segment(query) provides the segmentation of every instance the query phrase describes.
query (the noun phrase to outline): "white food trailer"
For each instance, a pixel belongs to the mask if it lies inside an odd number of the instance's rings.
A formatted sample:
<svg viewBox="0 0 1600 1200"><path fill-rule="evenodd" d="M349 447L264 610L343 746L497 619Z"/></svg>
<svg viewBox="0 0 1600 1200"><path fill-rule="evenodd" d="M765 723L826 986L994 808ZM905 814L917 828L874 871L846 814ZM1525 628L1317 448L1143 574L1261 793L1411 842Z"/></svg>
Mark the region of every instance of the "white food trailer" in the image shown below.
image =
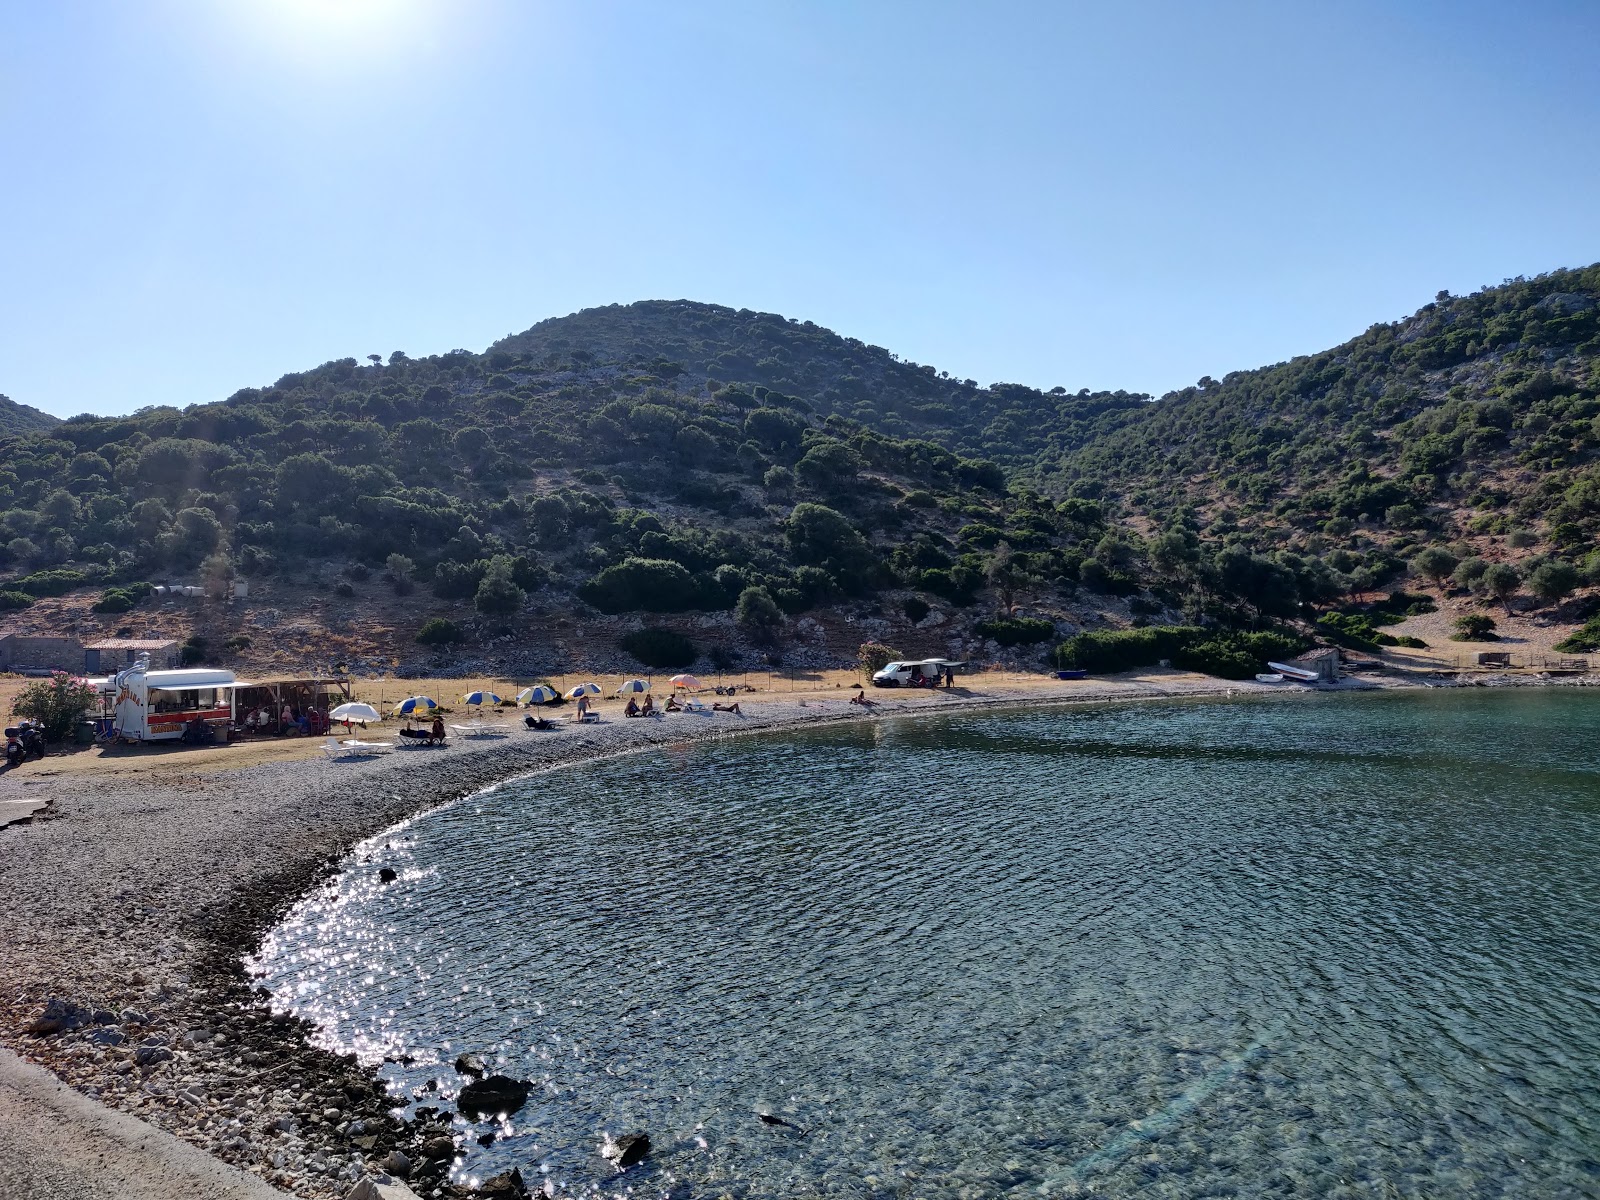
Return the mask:
<svg viewBox="0 0 1600 1200"><path fill-rule="evenodd" d="M191 722L198 720L210 728L212 735L225 739L233 720L235 679L231 671L210 669L149 670L145 660L119 671L113 678L115 735L133 741L179 740Z"/></svg>

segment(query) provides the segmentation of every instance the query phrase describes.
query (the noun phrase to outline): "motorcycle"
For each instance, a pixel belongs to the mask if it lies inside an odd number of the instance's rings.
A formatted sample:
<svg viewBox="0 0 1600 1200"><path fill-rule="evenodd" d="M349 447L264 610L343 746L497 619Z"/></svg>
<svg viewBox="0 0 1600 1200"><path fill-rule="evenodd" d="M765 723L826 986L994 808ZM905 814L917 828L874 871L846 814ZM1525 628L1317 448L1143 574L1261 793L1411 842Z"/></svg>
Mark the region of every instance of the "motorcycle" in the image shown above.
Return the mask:
<svg viewBox="0 0 1600 1200"><path fill-rule="evenodd" d="M8 767L18 767L31 756L42 760L45 756L45 746L42 733L36 725L28 721L23 721L18 726L5 728L6 743L5 758Z"/></svg>

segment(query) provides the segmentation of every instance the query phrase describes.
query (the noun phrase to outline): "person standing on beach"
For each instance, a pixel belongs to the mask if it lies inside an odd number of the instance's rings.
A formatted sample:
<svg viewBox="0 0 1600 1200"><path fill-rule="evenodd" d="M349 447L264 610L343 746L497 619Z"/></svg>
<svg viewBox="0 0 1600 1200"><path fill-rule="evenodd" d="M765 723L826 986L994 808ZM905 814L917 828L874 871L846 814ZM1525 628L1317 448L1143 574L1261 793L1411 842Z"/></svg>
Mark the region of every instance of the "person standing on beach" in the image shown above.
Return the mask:
<svg viewBox="0 0 1600 1200"><path fill-rule="evenodd" d="M577 708L573 719L578 722L582 722L587 718L589 711L589 701L587 695L580 695L577 702Z"/></svg>

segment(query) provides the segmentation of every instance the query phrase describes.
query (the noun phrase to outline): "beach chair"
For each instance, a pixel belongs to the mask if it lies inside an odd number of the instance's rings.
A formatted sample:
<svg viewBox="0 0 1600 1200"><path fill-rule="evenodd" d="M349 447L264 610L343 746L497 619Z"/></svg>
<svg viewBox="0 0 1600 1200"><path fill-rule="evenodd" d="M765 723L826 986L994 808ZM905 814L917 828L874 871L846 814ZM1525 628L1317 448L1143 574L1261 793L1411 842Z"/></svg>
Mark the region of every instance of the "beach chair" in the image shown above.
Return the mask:
<svg viewBox="0 0 1600 1200"><path fill-rule="evenodd" d="M364 742L354 739L341 741L333 737L329 737L321 748L323 752L330 760L334 760L373 756L386 753L394 748L394 744L386 742Z"/></svg>

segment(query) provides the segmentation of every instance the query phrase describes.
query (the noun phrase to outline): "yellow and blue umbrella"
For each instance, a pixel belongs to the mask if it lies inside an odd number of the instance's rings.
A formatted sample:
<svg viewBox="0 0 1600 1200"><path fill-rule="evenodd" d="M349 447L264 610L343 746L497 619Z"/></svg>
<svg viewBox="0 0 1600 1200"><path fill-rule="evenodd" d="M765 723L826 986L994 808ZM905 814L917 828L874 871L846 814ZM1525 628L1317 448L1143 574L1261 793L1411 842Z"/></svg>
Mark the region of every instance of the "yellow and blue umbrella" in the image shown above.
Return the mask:
<svg viewBox="0 0 1600 1200"><path fill-rule="evenodd" d="M568 699L577 699L583 696L599 696L602 692L602 688L595 682L584 682L576 685L565 694Z"/></svg>
<svg viewBox="0 0 1600 1200"><path fill-rule="evenodd" d="M650 682L640 679L633 679L625 682L618 687L615 695L635 695L649 692L651 688Z"/></svg>
<svg viewBox="0 0 1600 1200"><path fill-rule="evenodd" d="M530 706L548 704L560 698L560 694L554 689L545 684L525 689L517 694L516 699L518 703Z"/></svg>
<svg viewBox="0 0 1600 1200"><path fill-rule="evenodd" d="M427 696L413 696L401 702L394 711L402 715L409 715L417 711L429 711L439 708L437 702Z"/></svg>
<svg viewBox="0 0 1600 1200"><path fill-rule="evenodd" d="M501 699L497 694L490 691L475 690L465 695L464 702L469 705L497 704L501 703Z"/></svg>

